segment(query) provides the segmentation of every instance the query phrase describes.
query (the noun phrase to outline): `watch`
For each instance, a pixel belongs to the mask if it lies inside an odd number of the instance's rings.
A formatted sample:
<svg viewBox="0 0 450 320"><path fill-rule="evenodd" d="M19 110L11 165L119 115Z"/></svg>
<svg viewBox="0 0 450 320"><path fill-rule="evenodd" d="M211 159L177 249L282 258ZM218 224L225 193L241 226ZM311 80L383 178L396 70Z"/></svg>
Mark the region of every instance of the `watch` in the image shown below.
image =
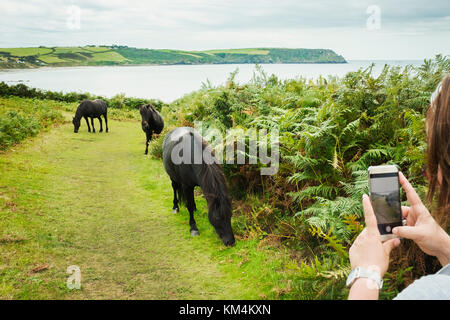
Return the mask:
<svg viewBox="0 0 450 320"><path fill-rule="evenodd" d="M381 289L383 284L383 280L379 273L373 270L368 269L360 267L357 267L351 271L347 279L346 284L347 287L351 287L356 280L356 279L361 278L367 278L373 280L377 285L379 290L380 289Z"/></svg>

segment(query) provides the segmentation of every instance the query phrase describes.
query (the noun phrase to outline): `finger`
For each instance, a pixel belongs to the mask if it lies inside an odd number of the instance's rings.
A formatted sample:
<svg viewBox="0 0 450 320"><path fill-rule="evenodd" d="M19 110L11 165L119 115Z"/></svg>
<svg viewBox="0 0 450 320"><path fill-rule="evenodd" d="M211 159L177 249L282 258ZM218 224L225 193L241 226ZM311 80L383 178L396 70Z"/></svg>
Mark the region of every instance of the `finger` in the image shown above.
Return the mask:
<svg viewBox="0 0 450 320"><path fill-rule="evenodd" d="M398 247L400 244L400 239L396 238L395 239L391 239L383 243L383 247L386 253L389 255L393 248Z"/></svg>
<svg viewBox="0 0 450 320"><path fill-rule="evenodd" d="M368 232L367 227L365 228L359 233L358 237L361 238L365 237L367 233Z"/></svg>
<svg viewBox="0 0 450 320"><path fill-rule="evenodd" d="M410 207L404 206L401 207L402 214L402 218L407 218L409 214L410 210Z"/></svg>
<svg viewBox="0 0 450 320"><path fill-rule="evenodd" d="M399 226L401 227L396 227L392 230L393 234L408 239L414 240L418 239L421 235L419 228L412 226Z"/></svg>
<svg viewBox="0 0 450 320"><path fill-rule="evenodd" d="M352 245L352 247L354 246L358 246L359 244L365 236L366 230L366 228L364 228L358 235L354 241Z"/></svg>
<svg viewBox="0 0 450 320"><path fill-rule="evenodd" d="M399 180L404 190L405 190L406 196L411 206L417 205L421 205L422 203L421 199L420 198L412 186L403 174L402 172L399 172Z"/></svg>
<svg viewBox="0 0 450 320"><path fill-rule="evenodd" d="M362 199L364 212L366 226L369 231L378 230L377 226L377 222L372 206L371 202L369 198L365 193L363 196L363 201Z"/></svg>

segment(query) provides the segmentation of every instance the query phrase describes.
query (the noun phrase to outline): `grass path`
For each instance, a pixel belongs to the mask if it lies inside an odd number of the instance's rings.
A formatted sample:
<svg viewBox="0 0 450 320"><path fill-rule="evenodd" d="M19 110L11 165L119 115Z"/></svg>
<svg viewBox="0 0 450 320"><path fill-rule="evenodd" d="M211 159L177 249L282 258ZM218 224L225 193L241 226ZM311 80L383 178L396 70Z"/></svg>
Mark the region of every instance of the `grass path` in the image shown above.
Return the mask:
<svg viewBox="0 0 450 320"><path fill-rule="evenodd" d="M277 271L282 266L276 254L268 249L258 249L256 241L238 241L234 248L225 248L207 221L205 200L197 196L199 237L193 238L189 235L188 214L184 207L178 215L171 214L172 194L170 183L161 162L144 156L144 135L136 122L111 121L109 133L89 134L83 124L78 134L74 134L71 124L64 124L25 142L0 156L0 298L5 299L249 299L272 298L286 286L286 281ZM66 288L67 266L80 266L82 290L70 290Z"/></svg>

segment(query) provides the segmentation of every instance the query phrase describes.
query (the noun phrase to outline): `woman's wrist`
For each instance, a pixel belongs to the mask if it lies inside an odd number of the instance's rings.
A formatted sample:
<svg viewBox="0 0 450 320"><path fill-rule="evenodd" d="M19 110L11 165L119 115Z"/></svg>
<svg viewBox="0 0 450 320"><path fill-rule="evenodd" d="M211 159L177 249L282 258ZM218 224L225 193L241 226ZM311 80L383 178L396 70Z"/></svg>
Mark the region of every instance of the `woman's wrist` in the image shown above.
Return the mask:
<svg viewBox="0 0 450 320"><path fill-rule="evenodd" d="M439 254L435 256L437 257L442 266L444 266L450 263L450 237L442 228L442 244L442 248L439 253Z"/></svg>
<svg viewBox="0 0 450 320"><path fill-rule="evenodd" d="M359 278L354 281L351 287L348 299L351 300L355 299L356 300L378 300L379 291L377 283L374 280L366 278Z"/></svg>

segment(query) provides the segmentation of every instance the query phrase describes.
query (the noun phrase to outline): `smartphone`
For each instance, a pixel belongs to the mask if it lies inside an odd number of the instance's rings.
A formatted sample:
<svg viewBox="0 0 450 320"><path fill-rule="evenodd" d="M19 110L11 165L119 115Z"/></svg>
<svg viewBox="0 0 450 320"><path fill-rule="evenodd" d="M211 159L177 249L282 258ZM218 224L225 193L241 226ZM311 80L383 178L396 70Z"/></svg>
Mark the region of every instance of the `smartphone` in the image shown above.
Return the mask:
<svg viewBox="0 0 450 320"><path fill-rule="evenodd" d="M381 240L384 241L397 237L392 234L392 229L398 226L402 226L402 220L400 196L399 169L394 165L384 165L382 166L373 166L369 167L369 180L370 198L377 221L379 231L381 235Z"/></svg>

